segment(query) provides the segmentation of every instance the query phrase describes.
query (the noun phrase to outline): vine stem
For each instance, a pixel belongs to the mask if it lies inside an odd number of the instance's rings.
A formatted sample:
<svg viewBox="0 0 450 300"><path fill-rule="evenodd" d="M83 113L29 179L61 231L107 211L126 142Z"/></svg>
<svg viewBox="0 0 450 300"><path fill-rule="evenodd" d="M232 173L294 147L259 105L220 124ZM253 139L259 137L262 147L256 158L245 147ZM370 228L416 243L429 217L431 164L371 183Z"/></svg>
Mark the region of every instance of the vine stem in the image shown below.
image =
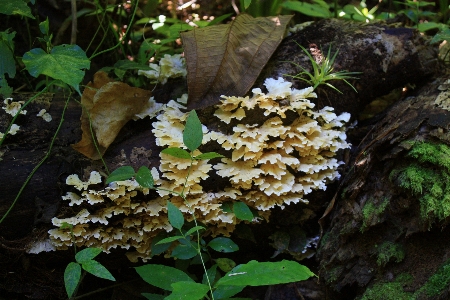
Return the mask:
<svg viewBox="0 0 450 300"><path fill-rule="evenodd" d="M134 20L138 6L138 0L135 1L135 6L132 14L130 22L127 27L127 29L124 35L124 37L126 37L132 27L133 26L131 26ZM115 45L109 48L92 55L89 59L91 60L95 57L99 55L113 50L118 47L122 44L122 41L120 39L119 42Z"/></svg>
<svg viewBox="0 0 450 300"><path fill-rule="evenodd" d="M0 224L6 218L14 206L21 195L23 191L33 176L34 174L47 159L51 155L51 150L61 127L64 121L64 117L71 95L70 93L67 99L62 113L60 122L54 135L52 139L48 150L45 156L41 160L34 168L28 176L25 181L22 185L20 189L13 202L7 211L0 220ZM17 116L23 108L39 95L39 93L25 103L16 115ZM13 123L15 119L14 117L11 123L6 132L10 129L12 123ZM46 90L44 89L41 93Z"/></svg>
<svg viewBox="0 0 450 300"><path fill-rule="evenodd" d="M186 198L185 191L192 167L194 159L191 151L190 165L188 171L188 173L185 179L181 193L179 194L182 198L186 204L190 211L193 217L194 223L197 228L198 224L197 220L195 216L195 213ZM209 278L204 260L201 252L200 241L200 235L199 230L196 230L197 236L197 252L201 260L205 275L211 294L212 300L214 300L214 297L212 288L211 283Z"/></svg>

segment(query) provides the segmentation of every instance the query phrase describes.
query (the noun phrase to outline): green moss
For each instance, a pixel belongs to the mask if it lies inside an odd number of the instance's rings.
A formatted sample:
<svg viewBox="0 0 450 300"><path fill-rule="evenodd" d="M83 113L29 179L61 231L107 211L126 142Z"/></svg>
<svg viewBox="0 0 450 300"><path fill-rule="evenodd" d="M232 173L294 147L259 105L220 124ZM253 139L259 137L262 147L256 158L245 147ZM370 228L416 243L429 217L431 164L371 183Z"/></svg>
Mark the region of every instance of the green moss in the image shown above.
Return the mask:
<svg viewBox="0 0 450 300"><path fill-rule="evenodd" d="M363 219L363 223L361 228L361 232L364 232L366 228L370 225L373 225L379 222L379 218L382 213L384 213L384 212L386 208L390 201L386 198L382 198L384 199L380 203L376 204L374 199L370 198L372 199L367 200L362 210Z"/></svg>
<svg viewBox="0 0 450 300"><path fill-rule="evenodd" d="M389 282L376 283L372 287L367 289L363 295L360 300L381 300L379 299L388 300L407 300L414 299L412 293L406 292L404 291L403 286L411 282L412 280L412 276L408 274L400 274L395 281Z"/></svg>
<svg viewBox="0 0 450 300"><path fill-rule="evenodd" d="M444 144L435 144L419 142L415 142L412 147L407 156L415 160L407 166L396 169L390 173L390 177L392 181L396 182L399 186L408 190L419 198L421 210L421 217L425 220L432 220L436 218L441 221L450 215L450 183L450 152L450 147Z"/></svg>
<svg viewBox="0 0 450 300"><path fill-rule="evenodd" d="M425 293L429 297L433 297L438 295L442 292L447 289L450 283L450 260L447 260L428 280L416 293L417 294Z"/></svg>
<svg viewBox="0 0 450 300"><path fill-rule="evenodd" d="M331 283L336 281L345 269L343 266L338 266L328 271L327 271L325 276L324 278L327 283L327 284L331 284Z"/></svg>
<svg viewBox="0 0 450 300"><path fill-rule="evenodd" d="M384 242L384 243L377 247L377 262L378 266L383 266L383 267L390 261L400 262L404 259L405 255L402 245L393 243L388 241L389 242Z"/></svg>
<svg viewBox="0 0 450 300"><path fill-rule="evenodd" d="M411 284L413 277L408 274L400 274L393 282L380 282L367 289L360 299L361 300L377 300L381 299L386 300L404 300L423 299L424 297L428 299L439 295L446 290L447 290L450 283L450 258L440 266L440 267L427 281L421 288L418 289L413 293L403 291L405 285Z"/></svg>

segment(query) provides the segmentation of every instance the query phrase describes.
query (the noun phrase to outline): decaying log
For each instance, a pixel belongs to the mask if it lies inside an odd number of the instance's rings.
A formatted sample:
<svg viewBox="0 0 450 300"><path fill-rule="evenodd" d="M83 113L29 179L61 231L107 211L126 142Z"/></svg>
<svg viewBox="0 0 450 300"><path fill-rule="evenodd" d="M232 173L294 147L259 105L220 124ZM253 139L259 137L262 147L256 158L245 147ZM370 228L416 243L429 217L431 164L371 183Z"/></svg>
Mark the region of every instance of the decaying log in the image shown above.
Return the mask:
<svg viewBox="0 0 450 300"><path fill-rule="evenodd" d="M319 88L318 107L333 106L338 113L346 111L355 114L376 97L407 84L422 84L424 80L433 75L437 69L436 48L427 44L426 40L413 29L397 28L393 25L352 23L335 20L325 20L313 24L285 39L257 81L259 87L266 77L279 77L285 74L294 75L300 71L290 60L310 70L310 62L295 41L307 48L309 44L316 44L325 54L331 46L333 52L339 49L335 67L336 71L343 70L363 72L358 79L351 82L359 92L357 94L343 82L332 82L343 94L338 93L328 88ZM70 101L64 117L64 122L54 144L49 159L38 169L18 200L14 208L0 226L1 249L15 248L20 251L26 243L16 247L13 241L23 239L29 242L35 234L34 230L41 228L44 233L48 228L50 219L58 213L58 209L69 209L60 205L61 195L65 193L65 176L75 173L86 176L91 170L102 170L101 162L92 162L73 150L70 145L80 140L81 134L79 118L82 111L76 102ZM28 113L17 120L22 129L14 136L8 136L0 151L4 152L0 166L0 214L4 214L15 198L26 178L39 161L44 157L62 114L65 100L62 96L56 96L51 100L38 101L27 107ZM447 113L440 110L434 111L431 103L426 107L421 107L422 102L409 99L399 104L379 125L392 126L376 139L376 128L366 140L365 146L358 149L367 152L372 160L380 153L391 154L392 158L386 157L380 162L391 161L399 154L386 150L381 151L393 138L405 135L411 137L420 131L421 126L436 126L447 129ZM129 123L124 127L116 140L106 153L105 160L110 170L122 165L130 165L136 168L143 165L158 166L160 149L156 145L151 129L152 120L147 119ZM337 276L337 280L326 282L340 290L356 282L365 286L374 275L363 277L368 279L364 282L348 270L345 262L359 263L357 254L350 255L340 249L348 246L341 241L340 234L332 244L322 243L320 257L323 261L322 266L327 270L336 265L344 268ZM352 197L342 203L355 204L360 200L358 193L374 191L374 187L369 185L366 191L361 185L369 183L376 184L375 178L387 178L382 164L371 164L371 173L368 169L364 177L354 175L350 178L364 178L357 187L350 187ZM346 224L357 224L349 229L351 234L357 232L361 217L356 215L344 204L333 212L333 216L341 212L344 222L334 217L330 230L332 235ZM177 80L168 83L154 93L156 101L165 102L180 95L184 84ZM211 109L207 108L200 114L203 123L214 128L216 121L211 116ZM4 131L11 117L0 109L0 133ZM35 115L44 108L52 115L53 121L47 123ZM298 88L307 87L302 81L294 80L294 86ZM330 257L335 253L344 253L349 259ZM371 270L367 262L363 262L360 271ZM360 172L366 165L354 169ZM322 201L329 201L331 197L325 197ZM393 115L403 113L398 119ZM368 177L376 169L378 173ZM314 209L320 209L322 205L317 205ZM256 123L260 117L254 116ZM401 127L397 120L402 120Z"/></svg>
<svg viewBox="0 0 450 300"><path fill-rule="evenodd" d="M408 98L396 104L388 112L369 132L357 149L347 168L348 172L337 195L335 206L327 218L331 222L321 241L317 258L320 262L320 277L338 297L352 298L358 293L362 293L368 286L383 282L393 282L400 274L407 273L414 278L404 284L405 292L413 292L418 290L448 258L449 240L448 216L437 217L438 208L432 208L424 214L424 208L434 192L426 187L433 184L433 178L421 175L411 182L405 172L407 167L419 165L420 170L429 170L442 180L443 191L437 200L438 205L448 206L448 181L439 175L441 171L445 174L449 156L442 151L434 163L424 161L420 158L408 155L413 147L422 143L429 143L437 147L443 146L444 151L449 144L450 112L448 108L447 76L431 82L418 91L418 96ZM420 191L407 187L410 183L420 185ZM434 155L429 149L425 155Z"/></svg>

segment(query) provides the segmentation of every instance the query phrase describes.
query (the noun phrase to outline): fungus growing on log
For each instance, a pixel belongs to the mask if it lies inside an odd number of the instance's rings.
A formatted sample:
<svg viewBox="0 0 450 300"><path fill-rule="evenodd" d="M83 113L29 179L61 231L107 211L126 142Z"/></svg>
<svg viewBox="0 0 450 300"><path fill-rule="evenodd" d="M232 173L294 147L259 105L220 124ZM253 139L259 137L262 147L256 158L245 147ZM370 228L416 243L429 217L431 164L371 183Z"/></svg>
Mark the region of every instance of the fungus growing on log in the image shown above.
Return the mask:
<svg viewBox="0 0 450 300"><path fill-rule="evenodd" d="M88 188L99 183L99 173L93 173L87 182L81 182L75 174L67 178L67 184L75 186L82 194L70 192L63 199L71 201L69 205L82 208L77 216L63 219L53 218L53 225L60 227L64 222L73 225L73 238L77 246L95 246L107 251L116 247L128 249L135 248L135 252L128 253L128 257L135 262L139 258L146 260L151 257L151 240L161 232L169 232L173 230L168 220L166 205L168 200L180 209L187 220L193 220L193 214L197 221L207 225L212 236L229 235L240 221L233 213L225 210L223 204L233 202L243 202L257 212L259 218L253 218L254 223L263 218L268 220L270 210L276 206L283 207L291 203L309 202L303 197L317 189L326 189L326 184L340 176L337 169L341 163L334 157L337 151L348 148L344 126L351 116L347 112L337 116L329 106L317 111L312 110L315 105L306 98L317 97L312 88L300 90L291 89L291 83L281 79L266 79L267 94L260 89L253 89L252 97L222 97L221 103L216 106L215 116L226 126L232 126L232 134L213 131L203 126L203 145L213 143L222 148L221 152L227 157L213 165L207 160L195 160L189 170L192 161L160 153L161 165L151 170L157 190L157 198L150 198L148 189L140 187L135 180L118 181L101 190ZM174 101L169 101L153 124L156 144L162 147L184 147L182 135L187 114L182 111L185 107L186 96ZM70 229L57 228L48 231L55 247L66 248L72 244ZM229 184L220 191L212 191L217 187L208 187L201 184L211 175L229 179ZM259 124L246 124L246 116L253 110L260 110L265 119ZM168 190L180 192L189 173L186 185L186 202L179 196L172 194ZM202 154L198 149L194 155Z"/></svg>

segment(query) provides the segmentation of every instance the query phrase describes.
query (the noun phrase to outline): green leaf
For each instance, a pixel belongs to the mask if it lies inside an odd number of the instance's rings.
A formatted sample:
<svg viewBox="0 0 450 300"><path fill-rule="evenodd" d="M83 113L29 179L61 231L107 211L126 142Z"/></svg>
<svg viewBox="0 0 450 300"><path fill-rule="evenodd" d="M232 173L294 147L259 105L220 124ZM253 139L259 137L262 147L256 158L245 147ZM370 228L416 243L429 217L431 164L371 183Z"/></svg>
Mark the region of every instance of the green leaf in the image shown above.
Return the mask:
<svg viewBox="0 0 450 300"><path fill-rule="evenodd" d="M249 208L245 203L238 201L240 202L234 202L233 205L233 211L237 218L242 220L251 221L253 220L253 214Z"/></svg>
<svg viewBox="0 0 450 300"><path fill-rule="evenodd" d="M89 69L90 63L84 51L78 45L58 45L53 48L50 53L46 53L43 49L37 48L25 53L23 57L23 62L31 75L37 77L42 74L58 79L71 86L80 94L79 83L83 80L85 72L80 69Z"/></svg>
<svg viewBox="0 0 450 300"><path fill-rule="evenodd" d="M192 234L197 231L204 230L206 230L206 228L202 226L196 226L188 230L185 234L187 236L188 236Z"/></svg>
<svg viewBox="0 0 450 300"><path fill-rule="evenodd" d="M114 65L114 68L119 68L123 70L154 70L146 64L141 64L134 61L131 61L127 59L125 60L121 60L117 61Z"/></svg>
<svg viewBox="0 0 450 300"><path fill-rule="evenodd" d="M142 293L140 294L146 298L146 299L151 300L164 300L166 296L157 294L149 293Z"/></svg>
<svg viewBox="0 0 450 300"><path fill-rule="evenodd" d="M235 14L231 13L229 14L222 15L220 16L215 18L210 22L209 23L207 26L211 26L217 24L218 24L224 20L234 15Z"/></svg>
<svg viewBox="0 0 450 300"><path fill-rule="evenodd" d="M146 188L154 188L154 180L152 175L151 172L148 167L144 166L141 166L136 174L135 178L139 185Z"/></svg>
<svg viewBox="0 0 450 300"><path fill-rule="evenodd" d="M182 239L185 237L183 236L171 236L173 237L168 237L161 240L156 243L155 245L165 244L166 243L170 243L177 240Z"/></svg>
<svg viewBox="0 0 450 300"><path fill-rule="evenodd" d="M172 244L166 243L168 244L158 244L158 242L168 235L164 232L160 232L156 237L152 239L151 248L151 255L157 255L162 253L167 250L170 246Z"/></svg>
<svg viewBox="0 0 450 300"><path fill-rule="evenodd" d="M180 31L186 31L194 29L195 28L191 26L183 22L183 23L174 24L169 27L169 37L174 38L179 38L180 34Z"/></svg>
<svg viewBox="0 0 450 300"><path fill-rule="evenodd" d="M14 56L14 45L13 40L15 36L16 32L2 31L4 32L0 32L0 78L4 79L4 74L8 74L10 78L15 78L16 70Z"/></svg>
<svg viewBox="0 0 450 300"><path fill-rule="evenodd" d="M232 202L223 202L221 206L221 208L224 212L228 213L232 213Z"/></svg>
<svg viewBox="0 0 450 300"><path fill-rule="evenodd" d="M174 283L182 281L188 281L193 282L193 280L185 273L175 268L167 266L154 264L149 264L142 266L135 268L137 272L143 280L152 285L160 288L166 290L170 291L173 289L171 285Z"/></svg>
<svg viewBox="0 0 450 300"><path fill-rule="evenodd" d="M135 176L135 172L133 168L130 166L122 166L112 172L108 177L106 181L106 184L108 184L112 182L117 181L127 180Z"/></svg>
<svg viewBox="0 0 450 300"><path fill-rule="evenodd" d="M244 10L245 10L251 5L252 1L253 0L245 0L243 1L244 3Z"/></svg>
<svg viewBox="0 0 450 300"><path fill-rule="evenodd" d="M184 223L184 219L183 215L180 210L169 201L167 203L168 215L169 221L172 226L180 230L181 230L182 227Z"/></svg>
<svg viewBox="0 0 450 300"><path fill-rule="evenodd" d="M179 259L190 259L194 257L198 254L198 251L193 244L189 243L188 245L182 244L179 245L175 247L172 251L172 256Z"/></svg>
<svg viewBox="0 0 450 300"><path fill-rule="evenodd" d="M2 2L0 6L0 12L1 14L12 15L20 15L28 17L32 19L36 18L31 14L31 10L26 1L18 0L2 0Z"/></svg>
<svg viewBox="0 0 450 300"><path fill-rule="evenodd" d="M236 266L233 270L229 272L216 283L216 286L226 285L243 286L254 286L271 285L288 283L306 280L307 279L315 275L308 268L294 261L290 261L284 260L280 262L258 262L253 260L248 263Z"/></svg>
<svg viewBox="0 0 450 300"><path fill-rule="evenodd" d="M82 263L82 268L86 271L97 277L110 280L115 282L115 278L112 275L103 265L98 262L94 260L89 260Z"/></svg>
<svg viewBox="0 0 450 300"><path fill-rule="evenodd" d="M183 134L183 141L190 151L193 151L197 149L202 143L203 136L202 125L194 109L189 114L188 119L187 117L185 128Z"/></svg>
<svg viewBox="0 0 450 300"><path fill-rule="evenodd" d="M216 288L213 293L214 297L214 299L218 300L221 299L227 299L237 294L242 291L245 287L246 286L233 286L221 285Z"/></svg>
<svg viewBox="0 0 450 300"><path fill-rule="evenodd" d="M61 224L60 229L68 229L72 230L73 229L73 225L66 222L62 222L62 226Z"/></svg>
<svg viewBox="0 0 450 300"><path fill-rule="evenodd" d="M210 268L209 268L203 276L202 281L203 284L208 284L208 283L207 276L212 286L213 282L214 283L217 271L217 264L215 264Z"/></svg>
<svg viewBox="0 0 450 300"><path fill-rule="evenodd" d="M439 32L435 35L433 37L431 41L429 42L432 44L444 41L445 39L448 43L450 40L450 29L447 28Z"/></svg>
<svg viewBox="0 0 450 300"><path fill-rule="evenodd" d="M217 237L210 241L207 246L208 246L215 250L216 251L224 253L234 252L238 250L239 250L239 248L231 239L224 237Z"/></svg>
<svg viewBox="0 0 450 300"><path fill-rule="evenodd" d="M280 5L284 8L295 11L299 12L308 16L315 17L324 18L328 18L332 17L332 13L328 9L324 7L319 4L311 4L306 2L294 1L287 1Z"/></svg>
<svg viewBox="0 0 450 300"><path fill-rule="evenodd" d="M80 280L81 274L81 268L79 264L74 262L70 262L67 266L64 273L64 281L67 294L69 298L71 298Z"/></svg>
<svg viewBox="0 0 450 300"><path fill-rule="evenodd" d="M232 270L236 265L236 263L232 260L228 258L217 258L215 261L220 269L221 270L224 272L228 272Z"/></svg>
<svg viewBox="0 0 450 300"><path fill-rule="evenodd" d="M180 148L170 147L172 148L167 148L162 150L161 153L168 154L175 157L185 159L191 159L191 155L185 150Z"/></svg>
<svg viewBox="0 0 450 300"><path fill-rule="evenodd" d="M208 152L206 153L205 153L195 156L194 159L199 160L204 160L217 158L221 158L226 157L222 155L215 152Z"/></svg>
<svg viewBox="0 0 450 300"><path fill-rule="evenodd" d="M39 24L39 28L42 34L47 35L49 32L49 21L47 16L47 19Z"/></svg>
<svg viewBox="0 0 450 300"><path fill-rule="evenodd" d="M91 260L103 251L99 248L87 248L78 252L75 256L76 261L79 263L83 263L86 261Z"/></svg>
<svg viewBox="0 0 450 300"><path fill-rule="evenodd" d="M173 292L169 296L164 299L167 300L181 300L179 299L188 300L198 300L202 299L206 295L209 290L208 284L206 285L190 281L186 282L180 281L182 282L176 282L172 284Z"/></svg>
<svg viewBox="0 0 450 300"><path fill-rule="evenodd" d="M3 95L4 98L6 98L10 97L13 92L13 88L9 86L7 82L4 78L2 80L0 77L0 95Z"/></svg>

